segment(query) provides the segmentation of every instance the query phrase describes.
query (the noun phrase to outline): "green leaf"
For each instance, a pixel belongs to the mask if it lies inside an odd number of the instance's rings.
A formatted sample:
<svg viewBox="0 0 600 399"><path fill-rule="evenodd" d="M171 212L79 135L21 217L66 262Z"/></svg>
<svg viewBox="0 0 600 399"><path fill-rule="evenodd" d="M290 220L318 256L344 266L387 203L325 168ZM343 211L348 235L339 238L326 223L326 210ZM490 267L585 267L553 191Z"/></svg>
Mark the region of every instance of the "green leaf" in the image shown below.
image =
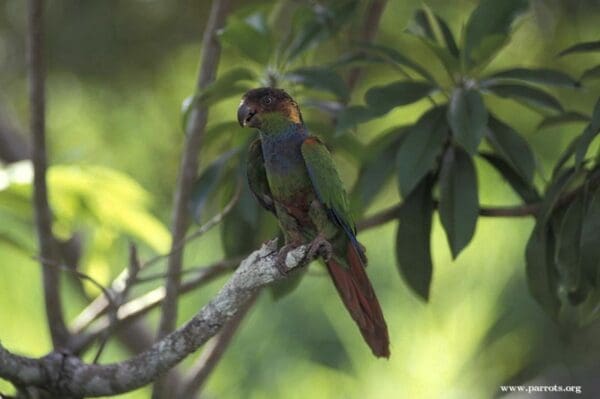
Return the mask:
<svg viewBox="0 0 600 399"><path fill-rule="evenodd" d="M576 44L560 52L558 56L563 56L576 53L580 53L600 51L600 41L592 41L588 42L584 42Z"/></svg>
<svg viewBox="0 0 600 399"><path fill-rule="evenodd" d="M600 134L600 97L596 103L592 116L590 124L586 127L580 136L575 152L575 163L576 169L580 167L583 161L588 150L589 146L597 135Z"/></svg>
<svg viewBox="0 0 600 399"><path fill-rule="evenodd" d="M334 2L332 7L327 7L323 4L315 5L312 9L313 15L300 27L299 31L295 33L294 38L287 49L286 53L289 61L291 61L306 51L331 37L341 29L350 19L356 8L359 3L357 0L348 0L350 1Z"/></svg>
<svg viewBox="0 0 600 399"><path fill-rule="evenodd" d="M514 80L519 80L531 83L535 83L555 86L578 87L580 86L579 82L562 72L554 70L542 68L536 69L518 68L511 69L500 71L486 77L482 83L485 85L487 81L507 79Z"/></svg>
<svg viewBox="0 0 600 399"><path fill-rule="evenodd" d="M237 67L223 73L213 82L201 91L193 95L186 98L182 103L181 109L182 119L182 125L186 130L189 117L193 108L199 105L210 106L234 96L239 96L250 88L251 85L239 83L242 81L255 81L256 75L252 70L241 67Z"/></svg>
<svg viewBox="0 0 600 399"><path fill-rule="evenodd" d="M547 108L554 111L563 112L562 106L555 97L537 88L525 85L511 84L499 84L493 83L484 87L499 96L506 97L522 101L533 106Z"/></svg>
<svg viewBox="0 0 600 399"><path fill-rule="evenodd" d="M350 106L344 109L337 115L336 134L340 134L348 130L353 129L359 124L361 124L378 117L380 115L370 108L363 106L358 106Z"/></svg>
<svg viewBox="0 0 600 399"><path fill-rule="evenodd" d="M537 216L538 223L545 224L549 219L561 195L573 180L576 176L574 168L568 168L557 175L547 189L544 198Z"/></svg>
<svg viewBox="0 0 600 399"><path fill-rule="evenodd" d="M385 114L396 107L413 103L429 95L434 88L429 82L408 81L397 81L384 86L376 86L368 90L365 95L365 100L368 106L380 115Z"/></svg>
<svg viewBox="0 0 600 399"><path fill-rule="evenodd" d="M214 193L218 187L228 162L230 160L239 152L236 148L223 154L210 164L197 178L193 185L189 205L188 203L188 208L194 220L199 223L209 199Z"/></svg>
<svg viewBox="0 0 600 399"><path fill-rule="evenodd" d="M327 91L331 92L340 99L345 101L348 97L348 89L343 79L335 72L329 68L309 67L311 68L301 68L291 71L284 75L284 79L294 83L300 84L308 88Z"/></svg>
<svg viewBox="0 0 600 399"><path fill-rule="evenodd" d="M538 130L551 127L557 126L562 124L573 123L578 123L582 122L587 123L590 119L588 116L575 111L568 111L561 114L550 116L545 118L541 121L537 127Z"/></svg>
<svg viewBox="0 0 600 399"><path fill-rule="evenodd" d="M268 32L258 28L251 17L243 20L234 17L230 17L227 24L223 30L219 32L219 38L223 45L235 48L243 55L253 61L261 65L266 65L273 51L273 42Z"/></svg>
<svg viewBox="0 0 600 399"><path fill-rule="evenodd" d="M482 0L470 16L465 29L465 42L464 59L468 66L485 62L501 48L502 48L508 39L511 25L516 16L526 9L528 4L527 0Z"/></svg>
<svg viewBox="0 0 600 399"><path fill-rule="evenodd" d="M578 196L569 206L566 211L560 222L560 228L556 237L555 260L556 266L560 276L561 284L569 293L575 292L580 284L580 245L584 212L584 205L581 196Z"/></svg>
<svg viewBox="0 0 600 399"><path fill-rule="evenodd" d="M530 186L532 182L535 169L535 161L533 153L529 145L525 139L509 126L492 116L489 118L489 128L487 136L487 140L496 153L502 156L508 163L524 180Z"/></svg>
<svg viewBox="0 0 600 399"><path fill-rule="evenodd" d="M335 61L327 65L332 69L342 68L350 66L353 67L360 66L364 66L374 64L378 64L383 62L383 57L373 54L369 54L363 51L354 51L356 50L343 54Z"/></svg>
<svg viewBox="0 0 600 399"><path fill-rule="evenodd" d="M434 202L432 196L432 190L435 180L431 175L424 178L403 202L399 216L399 221L396 239L396 256L400 273L403 279L412 290L424 300L428 301L432 275L432 264L430 242Z"/></svg>
<svg viewBox="0 0 600 399"><path fill-rule="evenodd" d="M488 118L488 113L481 95L477 90L457 88L453 91L448 110L447 119L452 130L455 141L461 145L465 150L471 154L476 152L480 142L484 135Z"/></svg>
<svg viewBox="0 0 600 399"><path fill-rule="evenodd" d="M537 190L518 173L515 170L505 159L497 155L490 153L480 153L480 156L483 158L495 168L510 185L517 195L518 194L525 203L534 203L539 202L541 198Z"/></svg>
<svg viewBox="0 0 600 399"><path fill-rule="evenodd" d="M382 45L368 43L364 43L359 46L366 51L373 53L382 57L386 62L399 67L407 67L421 76L433 84L435 84L435 80L430 73L417 63L404 55L393 49Z"/></svg>
<svg viewBox="0 0 600 399"><path fill-rule="evenodd" d="M416 11L411 23L408 28L408 32L422 39L425 44L435 53L446 68L450 74L458 69L459 64L458 62L459 50L457 46L453 35L445 21L434 13L430 8L424 5L423 8Z"/></svg>
<svg viewBox="0 0 600 399"><path fill-rule="evenodd" d="M455 259L471 240L474 234L478 216L479 208L476 171L470 155L458 147L447 149L443 160L440 175L440 196L439 211L442 224L446 233L453 258Z"/></svg>
<svg viewBox="0 0 600 399"><path fill-rule="evenodd" d="M584 71L581 76L580 81L592 80L596 79L600 79L600 65L591 68Z"/></svg>
<svg viewBox="0 0 600 399"><path fill-rule="evenodd" d="M436 161L442 150L444 143L448 136L448 127L445 120L446 107L437 107L428 111L418 120L416 124L410 127L397 153L396 162L400 191L403 197L407 196L424 176L435 168Z"/></svg>
<svg viewBox="0 0 600 399"><path fill-rule="evenodd" d="M250 192L247 184L243 184L240 198L238 202L227 216L223 219L221 230L221 238L225 254L229 257L245 255L257 247L260 239L258 234L260 217L262 213L255 199Z"/></svg>
<svg viewBox="0 0 600 399"><path fill-rule="evenodd" d="M544 224L538 224L532 233L527 244L526 251L526 273L528 286L532 295L542 307L553 319L557 319L560 306L560 301L558 295L557 281L558 277L553 260L554 244L554 239L550 232L548 232Z"/></svg>
<svg viewBox="0 0 600 399"><path fill-rule="evenodd" d="M408 130L406 127L396 127L370 143L366 150L369 156L361 165L356 182L353 188L351 197L357 199L359 203L356 209L363 209L367 207L381 190L385 184L391 177L395 169L395 159L398 148L403 141Z"/></svg>
<svg viewBox="0 0 600 399"><path fill-rule="evenodd" d="M586 212L583 221L580 245L581 259L581 266L583 271L592 282L600 281L600 191L600 187L596 187L595 192L590 193L589 199Z"/></svg>

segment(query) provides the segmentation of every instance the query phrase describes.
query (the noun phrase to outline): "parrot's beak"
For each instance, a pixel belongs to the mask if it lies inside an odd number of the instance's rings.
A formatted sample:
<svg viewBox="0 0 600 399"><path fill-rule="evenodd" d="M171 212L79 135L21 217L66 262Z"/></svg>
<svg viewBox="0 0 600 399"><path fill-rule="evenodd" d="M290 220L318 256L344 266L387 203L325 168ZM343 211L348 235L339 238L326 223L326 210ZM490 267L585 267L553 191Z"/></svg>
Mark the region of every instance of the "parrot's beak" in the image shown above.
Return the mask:
<svg viewBox="0 0 600 399"><path fill-rule="evenodd" d="M240 126L245 127L258 127L258 119L256 116L256 111L243 100L240 105L237 112L237 118Z"/></svg>

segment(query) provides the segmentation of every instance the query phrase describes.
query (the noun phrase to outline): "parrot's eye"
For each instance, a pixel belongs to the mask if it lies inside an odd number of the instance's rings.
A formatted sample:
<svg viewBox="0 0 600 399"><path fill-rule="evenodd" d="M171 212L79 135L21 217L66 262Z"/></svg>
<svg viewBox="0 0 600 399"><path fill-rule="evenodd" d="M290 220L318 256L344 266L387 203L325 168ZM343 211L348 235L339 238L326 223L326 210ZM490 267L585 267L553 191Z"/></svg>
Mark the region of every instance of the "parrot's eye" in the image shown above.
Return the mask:
<svg viewBox="0 0 600 399"><path fill-rule="evenodd" d="M272 104L273 100L271 96L266 96L265 98L264 96L262 100L263 104L268 105Z"/></svg>

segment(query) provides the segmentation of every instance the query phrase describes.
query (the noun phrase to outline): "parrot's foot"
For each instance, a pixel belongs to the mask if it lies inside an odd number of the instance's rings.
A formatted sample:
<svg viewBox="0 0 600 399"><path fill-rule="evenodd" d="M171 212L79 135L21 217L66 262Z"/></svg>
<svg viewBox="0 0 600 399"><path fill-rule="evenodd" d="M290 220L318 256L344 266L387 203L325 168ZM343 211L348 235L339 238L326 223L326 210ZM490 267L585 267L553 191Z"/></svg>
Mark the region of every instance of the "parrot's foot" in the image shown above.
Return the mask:
<svg viewBox="0 0 600 399"><path fill-rule="evenodd" d="M289 273L286 265L286 261L288 253L297 248L297 245L291 244L286 244L278 252L276 261L275 265L280 273L286 277Z"/></svg>
<svg viewBox="0 0 600 399"><path fill-rule="evenodd" d="M330 242L325 239L321 234L318 234L309 245L309 249L306 256L306 259L312 259L318 256L322 257L327 263L331 258L333 251L332 247Z"/></svg>

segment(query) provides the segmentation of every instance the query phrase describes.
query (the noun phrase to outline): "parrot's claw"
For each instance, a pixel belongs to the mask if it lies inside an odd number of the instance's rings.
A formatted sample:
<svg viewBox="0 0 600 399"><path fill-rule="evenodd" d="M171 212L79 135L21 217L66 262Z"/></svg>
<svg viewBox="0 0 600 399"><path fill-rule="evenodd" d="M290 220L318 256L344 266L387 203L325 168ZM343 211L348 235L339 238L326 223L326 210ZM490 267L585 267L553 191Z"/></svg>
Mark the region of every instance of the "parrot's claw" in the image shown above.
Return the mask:
<svg viewBox="0 0 600 399"><path fill-rule="evenodd" d="M309 245L309 249L306 256L306 259L313 259L318 256L322 257L325 262L328 262L331 258L333 251L332 247L330 242L326 240L323 236L319 234Z"/></svg>
<svg viewBox="0 0 600 399"><path fill-rule="evenodd" d="M288 269L286 265L286 261L288 253L296 248L296 246L292 244L285 244L279 251L277 255L277 257L275 265L280 273L285 276L287 276L289 272Z"/></svg>

